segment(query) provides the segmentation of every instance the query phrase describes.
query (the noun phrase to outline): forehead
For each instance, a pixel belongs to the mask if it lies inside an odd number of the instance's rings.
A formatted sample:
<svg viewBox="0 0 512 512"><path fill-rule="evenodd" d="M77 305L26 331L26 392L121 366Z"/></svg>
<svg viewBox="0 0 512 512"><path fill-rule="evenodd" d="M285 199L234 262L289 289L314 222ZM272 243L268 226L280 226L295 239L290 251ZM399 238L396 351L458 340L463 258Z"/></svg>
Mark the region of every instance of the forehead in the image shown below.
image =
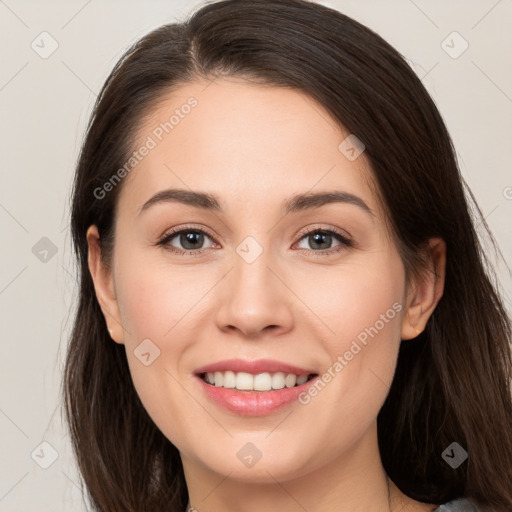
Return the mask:
<svg viewBox="0 0 512 512"><path fill-rule="evenodd" d="M254 205L253 199L258 198L259 202L278 202L297 193L334 188L362 196L377 209L377 202L369 185L371 174L365 155L350 159L344 151L351 134L336 122L323 106L302 92L294 89L251 83L245 80L220 78L212 82L194 82L180 86L162 98L143 119L133 148L151 147L129 174L123 184L125 200L140 207L142 201L161 189L179 186L186 189L207 190L221 197L246 197L246 204Z"/></svg>

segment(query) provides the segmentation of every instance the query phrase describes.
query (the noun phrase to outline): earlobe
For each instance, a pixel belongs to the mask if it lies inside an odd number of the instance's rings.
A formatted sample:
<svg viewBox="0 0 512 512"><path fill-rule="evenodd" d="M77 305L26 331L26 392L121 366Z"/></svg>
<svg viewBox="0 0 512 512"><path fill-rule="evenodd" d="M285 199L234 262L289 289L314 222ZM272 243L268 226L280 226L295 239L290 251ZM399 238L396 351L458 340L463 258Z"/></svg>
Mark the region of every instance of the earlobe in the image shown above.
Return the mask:
<svg viewBox="0 0 512 512"><path fill-rule="evenodd" d="M88 266L93 281L97 299L104 316L108 329L111 338L118 343L123 344L123 329L121 323L121 319L114 287L113 277L111 270L105 266L101 260L101 255L100 238L96 225L91 225L87 231L86 237L88 245Z"/></svg>
<svg viewBox="0 0 512 512"><path fill-rule="evenodd" d="M408 299L408 304L402 326L402 339L411 339L416 337L424 330L428 320L432 314L443 294L445 278L446 258L446 243L440 238L431 238L426 249L427 251L429 267L412 287L412 291Z"/></svg>

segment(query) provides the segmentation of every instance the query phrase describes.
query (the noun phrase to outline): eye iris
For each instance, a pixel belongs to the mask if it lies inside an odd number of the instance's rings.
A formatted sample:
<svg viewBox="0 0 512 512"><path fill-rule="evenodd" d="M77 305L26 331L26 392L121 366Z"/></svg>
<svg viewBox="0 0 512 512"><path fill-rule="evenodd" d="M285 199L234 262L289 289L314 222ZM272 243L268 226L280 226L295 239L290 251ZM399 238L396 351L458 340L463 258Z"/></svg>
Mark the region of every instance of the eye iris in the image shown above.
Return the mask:
<svg viewBox="0 0 512 512"><path fill-rule="evenodd" d="M204 236L202 233L194 232L187 232L181 234L180 238L180 242L184 249L197 249L197 243L199 240L199 246L201 246L203 241ZM193 246L188 246L189 242Z"/></svg>
<svg viewBox="0 0 512 512"><path fill-rule="evenodd" d="M317 233L313 235L310 235L310 239L314 240L312 246L314 247L315 244L322 243L322 240L325 244L325 237L327 237L327 242L330 242L332 237L329 234L325 233ZM326 247L317 247L321 249Z"/></svg>

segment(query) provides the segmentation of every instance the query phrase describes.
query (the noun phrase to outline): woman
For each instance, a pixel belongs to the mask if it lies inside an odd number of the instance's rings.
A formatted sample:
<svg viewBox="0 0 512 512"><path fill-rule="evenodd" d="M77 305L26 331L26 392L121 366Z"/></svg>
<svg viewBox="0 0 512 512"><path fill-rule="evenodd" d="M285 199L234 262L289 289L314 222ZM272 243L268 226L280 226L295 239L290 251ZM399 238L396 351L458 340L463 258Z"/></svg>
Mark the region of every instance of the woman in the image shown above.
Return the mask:
<svg viewBox="0 0 512 512"><path fill-rule="evenodd" d="M512 430L510 321L485 266L449 136L439 113L416 75L393 48L372 31L335 10L303 0L226 0L205 5L185 23L161 26L136 43L115 66L98 97L77 166L72 208L72 234L80 269L80 297L65 369L66 412L79 465L94 510L109 511L327 511L512 511Z"/></svg>

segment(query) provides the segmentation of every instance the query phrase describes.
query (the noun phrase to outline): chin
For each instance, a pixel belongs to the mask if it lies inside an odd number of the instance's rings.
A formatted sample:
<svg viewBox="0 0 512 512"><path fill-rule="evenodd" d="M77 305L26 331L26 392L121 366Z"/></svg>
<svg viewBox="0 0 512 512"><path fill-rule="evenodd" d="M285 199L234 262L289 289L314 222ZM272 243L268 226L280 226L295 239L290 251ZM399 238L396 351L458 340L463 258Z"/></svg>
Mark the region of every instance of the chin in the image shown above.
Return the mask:
<svg viewBox="0 0 512 512"><path fill-rule="evenodd" d="M202 460L202 464L211 470L222 475L229 475L229 479L246 483L265 484L287 481L307 475L313 469L306 458L298 457L298 450L278 450L278 447L273 448L269 454L265 454L266 449L258 450L254 444L248 443L237 443L241 445L235 449L231 458L227 455L231 450L223 450L211 460Z"/></svg>

